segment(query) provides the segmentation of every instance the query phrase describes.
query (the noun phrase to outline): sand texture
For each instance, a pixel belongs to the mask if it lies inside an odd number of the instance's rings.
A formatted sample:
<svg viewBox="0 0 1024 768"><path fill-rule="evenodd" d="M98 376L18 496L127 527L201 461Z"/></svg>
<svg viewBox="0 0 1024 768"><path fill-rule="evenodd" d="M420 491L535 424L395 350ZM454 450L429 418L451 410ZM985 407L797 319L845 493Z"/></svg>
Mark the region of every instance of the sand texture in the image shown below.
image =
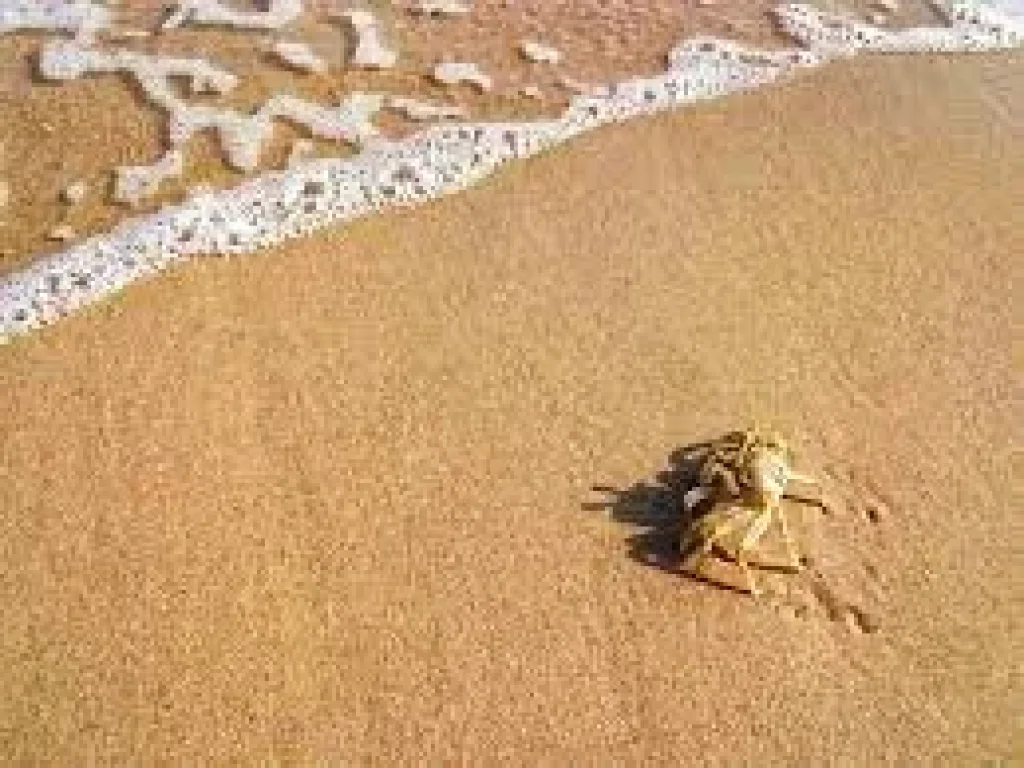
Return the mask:
<svg viewBox="0 0 1024 768"><path fill-rule="evenodd" d="M4 631L0 640L0 759L9 764L249 762L404 765L580 764L961 765L1022 756L1020 521L1013 491L1020 392L1014 377L1024 190L1024 61L1013 56L860 58L810 73L789 84L606 130L504 171L471 192L240 259L198 259L0 350ZM792 516L810 567L802 573L759 572L769 595L761 603L726 587L743 583L729 562L718 563L703 582L679 573L673 562L672 458L680 448L755 420L777 425L796 441L800 469L824 477L833 512L794 503ZM782 554L774 533L764 556Z"/></svg>

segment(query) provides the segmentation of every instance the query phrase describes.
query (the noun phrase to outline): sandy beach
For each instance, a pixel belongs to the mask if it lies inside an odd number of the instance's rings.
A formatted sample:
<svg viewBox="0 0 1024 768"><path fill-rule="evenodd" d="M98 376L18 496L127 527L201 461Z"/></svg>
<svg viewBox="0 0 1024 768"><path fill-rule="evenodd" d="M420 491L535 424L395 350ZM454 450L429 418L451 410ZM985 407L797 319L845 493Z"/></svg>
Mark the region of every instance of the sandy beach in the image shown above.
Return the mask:
<svg viewBox="0 0 1024 768"><path fill-rule="evenodd" d="M594 132L552 152L509 167L465 194L364 220L240 259L196 259L0 350L4 631L0 635L0 757L9 765L235 763L461 765L970 765L1023 759L1020 610L1024 607L1015 498L1020 313L1014 304L1024 242L1018 201L1024 196L1024 61L1020 55L857 57L765 89ZM794 503L791 516L808 566L802 573L758 572L769 595L754 601L728 561L697 581L672 562L678 501L670 477L679 449L758 420L793 438L799 469L823 478L831 512ZM764 555L782 556L774 531Z"/></svg>

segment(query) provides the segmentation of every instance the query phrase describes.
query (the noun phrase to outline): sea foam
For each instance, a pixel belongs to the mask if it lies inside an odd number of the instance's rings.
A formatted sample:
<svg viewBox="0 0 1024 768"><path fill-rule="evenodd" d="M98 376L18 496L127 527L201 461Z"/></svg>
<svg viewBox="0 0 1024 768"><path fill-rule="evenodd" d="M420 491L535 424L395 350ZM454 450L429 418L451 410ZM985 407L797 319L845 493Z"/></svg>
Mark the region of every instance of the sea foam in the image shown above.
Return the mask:
<svg viewBox="0 0 1024 768"><path fill-rule="evenodd" d="M0 281L0 338L5 339L49 324L185 257L248 253L392 206L409 206L468 188L510 161L527 158L602 125L762 86L862 50L905 53L987 51L1020 47L1024 28L1019 17L995 8L956 3L948 7L948 28L881 29L799 4L782 5L776 10L780 23L802 46L792 50L762 52L731 41L702 37L688 39L670 51L665 73L593 88L575 97L558 119L504 123L451 123L428 128L400 141L386 140L367 127L364 117L382 105L374 94L340 112L284 97L272 97L269 108L253 116L224 117L220 112L180 111L197 122L181 129L189 133L211 124L232 134L237 165L254 167L268 116L285 116L327 133L355 131L363 149L357 156L299 161L284 170L260 174L227 191L200 191L182 203L167 206L153 214L126 220L114 228L40 260ZM98 18L81 3L17 0L15 11L0 15L0 31L42 26L64 30L95 29ZM158 102L167 96L162 87L169 65L130 57L111 58L69 43L54 50L51 67L66 74L93 69L126 69L155 84L151 95ZM171 69L209 87L230 87L230 76L212 67L178 60ZM180 157L174 147L152 170L156 175L180 171ZM217 3L188 2L179 7L207 9L203 20L212 20ZM144 187L153 180L139 170L130 184ZM287 2L273 6L284 16L293 10ZM164 103L174 113L179 101Z"/></svg>

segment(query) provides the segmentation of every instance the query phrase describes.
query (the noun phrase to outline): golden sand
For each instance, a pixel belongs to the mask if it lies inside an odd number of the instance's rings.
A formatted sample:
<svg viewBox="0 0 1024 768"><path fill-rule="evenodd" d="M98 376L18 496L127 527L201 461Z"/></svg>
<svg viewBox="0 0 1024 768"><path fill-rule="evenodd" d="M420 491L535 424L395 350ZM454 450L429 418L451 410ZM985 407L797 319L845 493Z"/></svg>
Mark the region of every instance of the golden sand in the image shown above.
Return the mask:
<svg viewBox="0 0 1024 768"><path fill-rule="evenodd" d="M1015 381L1013 355L1024 153L1019 110L1024 71L1019 55L976 58L866 58L825 68L780 87L596 132L552 153L509 168L474 191L243 258L197 260L1 350L3 438L0 745L5 763L323 761L333 764L692 764L960 764L1021 755L1018 615L1022 596L1012 500ZM807 506L796 528L812 566L803 574L760 573L765 602L644 563L670 546L663 507L670 496L655 480L675 449L755 419L771 422L795 438L802 470L823 475L838 510L827 516ZM711 576L738 585L740 576L724 562Z"/></svg>

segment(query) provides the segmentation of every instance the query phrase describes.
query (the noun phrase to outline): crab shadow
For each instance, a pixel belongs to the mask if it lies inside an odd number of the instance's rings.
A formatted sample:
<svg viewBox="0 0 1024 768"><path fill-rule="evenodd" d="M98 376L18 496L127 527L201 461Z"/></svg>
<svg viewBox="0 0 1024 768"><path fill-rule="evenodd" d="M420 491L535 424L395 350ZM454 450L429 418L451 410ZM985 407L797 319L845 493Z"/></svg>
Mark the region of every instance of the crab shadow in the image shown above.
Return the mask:
<svg viewBox="0 0 1024 768"><path fill-rule="evenodd" d="M699 471L715 441L707 440L683 446L672 451L668 458L667 467L655 475L653 481L639 481L623 489L605 485L593 485L592 492L606 495L605 501L587 502L582 505L583 511L608 511L612 520L635 529L626 539L629 557L639 564L721 589L746 594L746 590L729 583L709 578L694 571L687 563L694 550L680 551L680 534L709 512L714 504L712 499L703 499L687 512L682 501L689 491L698 487ZM759 569L772 571L781 569L768 565L756 564ZM718 555L727 562L734 562L727 552Z"/></svg>

